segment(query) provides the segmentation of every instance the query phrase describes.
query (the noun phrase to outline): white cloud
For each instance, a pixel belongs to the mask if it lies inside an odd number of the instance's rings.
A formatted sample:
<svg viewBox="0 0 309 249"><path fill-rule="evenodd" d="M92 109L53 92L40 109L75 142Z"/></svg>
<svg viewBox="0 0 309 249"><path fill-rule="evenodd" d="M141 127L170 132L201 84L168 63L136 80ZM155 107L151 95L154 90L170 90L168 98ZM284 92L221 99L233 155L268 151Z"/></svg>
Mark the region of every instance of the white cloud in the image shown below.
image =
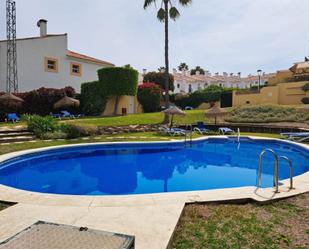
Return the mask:
<svg viewBox="0 0 309 249"><path fill-rule="evenodd" d="M309 39L309 28L308 24L309 0L260 0L256 1L248 0L194 0L193 5L188 8L180 8L182 16L176 23L171 22L170 47L171 67L176 67L180 62L185 61L191 66L200 65L212 71L219 71L253 73L259 68L270 71L289 67L294 62L303 59L304 55L309 53L309 43L305 42ZM139 69L145 68L154 69L164 64L164 41L163 24L156 20L156 11L154 7L146 11L142 8L143 0L115 0L111 1L103 0L66 0L55 0L51 1L43 0L16 0L18 17L18 37L24 37L37 35L38 31L35 25L38 18L45 18L49 20L48 27L50 33L69 33L69 45L71 49L113 62L118 65L131 64ZM5 1L0 2L0 37L5 39Z"/></svg>

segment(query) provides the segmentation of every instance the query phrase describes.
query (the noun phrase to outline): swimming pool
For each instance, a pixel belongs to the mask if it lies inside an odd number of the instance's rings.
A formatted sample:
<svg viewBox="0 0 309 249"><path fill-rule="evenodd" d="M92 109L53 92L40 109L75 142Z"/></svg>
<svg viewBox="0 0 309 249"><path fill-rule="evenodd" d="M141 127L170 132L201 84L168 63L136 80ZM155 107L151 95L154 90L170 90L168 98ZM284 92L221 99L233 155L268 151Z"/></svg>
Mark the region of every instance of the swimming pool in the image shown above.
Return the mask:
<svg viewBox="0 0 309 249"><path fill-rule="evenodd" d="M192 147L185 147L183 142L169 143L141 143L84 145L71 147L55 148L19 156L0 163L0 184L19 189L43 193L77 195L121 195L172 192L203 190L249 186L256 186L258 163L258 157L261 151L266 148L271 148L279 155L288 157L292 160L294 168L294 177L307 172L309 168L309 150L298 145L276 140L242 138L239 144L234 138L211 138L193 142ZM262 187L271 187L273 183L273 164L274 160L271 154L265 154L262 179ZM289 168L286 162L282 161L279 166L279 179L281 180L289 178Z"/></svg>

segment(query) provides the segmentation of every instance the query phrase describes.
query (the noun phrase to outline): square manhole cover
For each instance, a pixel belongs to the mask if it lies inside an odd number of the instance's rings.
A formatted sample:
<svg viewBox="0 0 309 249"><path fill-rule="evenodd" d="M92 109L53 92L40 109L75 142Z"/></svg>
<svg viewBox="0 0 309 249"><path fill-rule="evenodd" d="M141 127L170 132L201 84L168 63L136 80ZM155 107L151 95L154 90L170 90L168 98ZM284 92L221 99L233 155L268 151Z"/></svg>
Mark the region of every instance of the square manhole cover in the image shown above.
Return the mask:
<svg viewBox="0 0 309 249"><path fill-rule="evenodd" d="M39 221L30 227L26 229L4 242L0 244L0 249L72 249L134 249L134 237L130 236L112 233L101 231L56 224Z"/></svg>

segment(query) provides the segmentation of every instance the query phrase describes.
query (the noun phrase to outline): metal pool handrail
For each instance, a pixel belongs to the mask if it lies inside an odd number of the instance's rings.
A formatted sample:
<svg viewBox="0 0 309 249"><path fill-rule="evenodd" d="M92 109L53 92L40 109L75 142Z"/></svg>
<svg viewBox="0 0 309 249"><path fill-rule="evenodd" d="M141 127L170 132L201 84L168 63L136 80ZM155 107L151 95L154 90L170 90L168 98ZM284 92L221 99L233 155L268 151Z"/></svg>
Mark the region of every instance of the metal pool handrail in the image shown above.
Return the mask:
<svg viewBox="0 0 309 249"><path fill-rule="evenodd" d="M275 158L274 167L274 181L275 193L279 193L279 186L278 175L278 171L279 157L275 152L274 150L270 149L265 149L260 153L259 160L259 166L258 183L258 187L261 188L262 172L263 160L263 156L264 158L265 153L269 152L273 154Z"/></svg>
<svg viewBox="0 0 309 249"><path fill-rule="evenodd" d="M284 156L279 156L279 160L281 159L287 161L289 165L290 171L290 189L293 189L293 167L292 162L288 157Z"/></svg>

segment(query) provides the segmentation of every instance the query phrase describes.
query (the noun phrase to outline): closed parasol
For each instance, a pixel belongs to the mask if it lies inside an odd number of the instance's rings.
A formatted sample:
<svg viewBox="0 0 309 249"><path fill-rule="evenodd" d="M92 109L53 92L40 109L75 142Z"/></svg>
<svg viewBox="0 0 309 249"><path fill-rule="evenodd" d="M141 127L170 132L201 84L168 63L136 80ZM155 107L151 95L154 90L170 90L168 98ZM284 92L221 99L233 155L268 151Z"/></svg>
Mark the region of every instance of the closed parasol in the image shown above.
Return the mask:
<svg viewBox="0 0 309 249"><path fill-rule="evenodd" d="M172 116L171 119L170 128L172 128L173 124L174 115L177 115L182 116L186 115L184 111L183 111L177 107L176 106L172 106L167 109L162 112L168 114Z"/></svg>
<svg viewBox="0 0 309 249"><path fill-rule="evenodd" d="M76 99L66 96L64 97L60 100L54 104L54 109L59 109L67 107L79 107L80 105L80 101Z"/></svg>
<svg viewBox="0 0 309 249"><path fill-rule="evenodd" d="M218 117L222 117L228 114L229 113L225 110L216 106L213 107L206 112L205 115L206 117L210 117L215 119L215 124L217 124L217 119Z"/></svg>

